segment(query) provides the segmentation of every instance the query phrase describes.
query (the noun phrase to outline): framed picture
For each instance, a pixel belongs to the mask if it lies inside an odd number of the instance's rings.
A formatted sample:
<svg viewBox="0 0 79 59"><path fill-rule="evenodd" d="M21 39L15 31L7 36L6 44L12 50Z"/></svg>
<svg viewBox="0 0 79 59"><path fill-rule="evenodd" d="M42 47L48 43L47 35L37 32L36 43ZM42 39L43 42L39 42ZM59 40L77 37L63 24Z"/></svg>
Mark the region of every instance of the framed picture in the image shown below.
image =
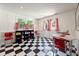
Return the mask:
<svg viewBox="0 0 79 59"><path fill-rule="evenodd" d="M16 25L15 23L16 27L14 28L19 29L33 29L33 20L26 18L28 19L23 19L18 17L17 19L16 17Z"/></svg>
<svg viewBox="0 0 79 59"><path fill-rule="evenodd" d="M79 32L79 4L78 4L75 15L75 26L76 30L78 30Z"/></svg>

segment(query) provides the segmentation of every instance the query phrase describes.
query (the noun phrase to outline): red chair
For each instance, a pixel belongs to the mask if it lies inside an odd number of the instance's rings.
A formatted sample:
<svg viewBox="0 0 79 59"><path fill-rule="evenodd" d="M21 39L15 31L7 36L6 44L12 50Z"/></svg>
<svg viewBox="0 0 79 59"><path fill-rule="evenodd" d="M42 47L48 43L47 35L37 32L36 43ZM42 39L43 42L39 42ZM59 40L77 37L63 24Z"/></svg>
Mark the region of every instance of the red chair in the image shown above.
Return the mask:
<svg viewBox="0 0 79 59"><path fill-rule="evenodd" d="M65 45L66 40L62 38L53 37L55 46L57 48L63 52L66 52L66 43Z"/></svg>
<svg viewBox="0 0 79 59"><path fill-rule="evenodd" d="M5 34L4 32L4 36L5 44L11 44L12 44L13 36L13 32L6 32ZM8 43L7 42L8 40ZM9 43L9 41L10 41L10 42Z"/></svg>

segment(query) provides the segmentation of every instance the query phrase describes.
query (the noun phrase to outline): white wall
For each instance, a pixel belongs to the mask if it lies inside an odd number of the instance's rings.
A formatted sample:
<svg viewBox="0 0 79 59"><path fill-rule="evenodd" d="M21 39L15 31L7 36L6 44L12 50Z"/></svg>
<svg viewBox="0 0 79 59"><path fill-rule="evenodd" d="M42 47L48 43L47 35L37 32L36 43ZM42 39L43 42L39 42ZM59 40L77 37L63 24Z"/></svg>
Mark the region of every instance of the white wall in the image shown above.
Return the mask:
<svg viewBox="0 0 79 59"><path fill-rule="evenodd" d="M60 31L64 31L69 30L70 35L73 37L75 36L75 10L71 10L73 11L70 11L57 15L59 20L59 29Z"/></svg>
<svg viewBox="0 0 79 59"><path fill-rule="evenodd" d="M0 10L0 32L9 31L14 31L15 18L15 15L12 13L2 10Z"/></svg>

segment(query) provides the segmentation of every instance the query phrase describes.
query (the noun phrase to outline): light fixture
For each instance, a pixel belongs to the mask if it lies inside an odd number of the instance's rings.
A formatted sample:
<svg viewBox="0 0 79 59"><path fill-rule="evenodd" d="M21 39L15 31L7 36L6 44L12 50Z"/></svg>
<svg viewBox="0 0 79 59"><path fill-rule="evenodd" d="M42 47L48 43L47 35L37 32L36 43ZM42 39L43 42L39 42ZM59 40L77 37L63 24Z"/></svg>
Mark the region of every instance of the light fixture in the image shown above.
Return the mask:
<svg viewBox="0 0 79 59"><path fill-rule="evenodd" d="M21 9L23 9L23 6L20 6Z"/></svg>

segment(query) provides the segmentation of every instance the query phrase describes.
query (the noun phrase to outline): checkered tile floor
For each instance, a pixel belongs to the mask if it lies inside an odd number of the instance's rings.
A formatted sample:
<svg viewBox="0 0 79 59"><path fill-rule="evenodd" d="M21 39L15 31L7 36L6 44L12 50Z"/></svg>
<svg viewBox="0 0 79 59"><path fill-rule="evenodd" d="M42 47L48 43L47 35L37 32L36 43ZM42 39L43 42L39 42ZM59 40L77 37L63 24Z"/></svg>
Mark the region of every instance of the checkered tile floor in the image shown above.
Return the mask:
<svg viewBox="0 0 79 59"><path fill-rule="evenodd" d="M31 39L30 41L23 41L25 42L20 44L16 43L12 44L13 45L6 46L4 45L0 47L0 56L60 56L58 55L62 56L66 56L66 54L59 51L58 52L56 48L54 48L53 41L49 39L41 38L43 39L33 39L35 40Z"/></svg>

